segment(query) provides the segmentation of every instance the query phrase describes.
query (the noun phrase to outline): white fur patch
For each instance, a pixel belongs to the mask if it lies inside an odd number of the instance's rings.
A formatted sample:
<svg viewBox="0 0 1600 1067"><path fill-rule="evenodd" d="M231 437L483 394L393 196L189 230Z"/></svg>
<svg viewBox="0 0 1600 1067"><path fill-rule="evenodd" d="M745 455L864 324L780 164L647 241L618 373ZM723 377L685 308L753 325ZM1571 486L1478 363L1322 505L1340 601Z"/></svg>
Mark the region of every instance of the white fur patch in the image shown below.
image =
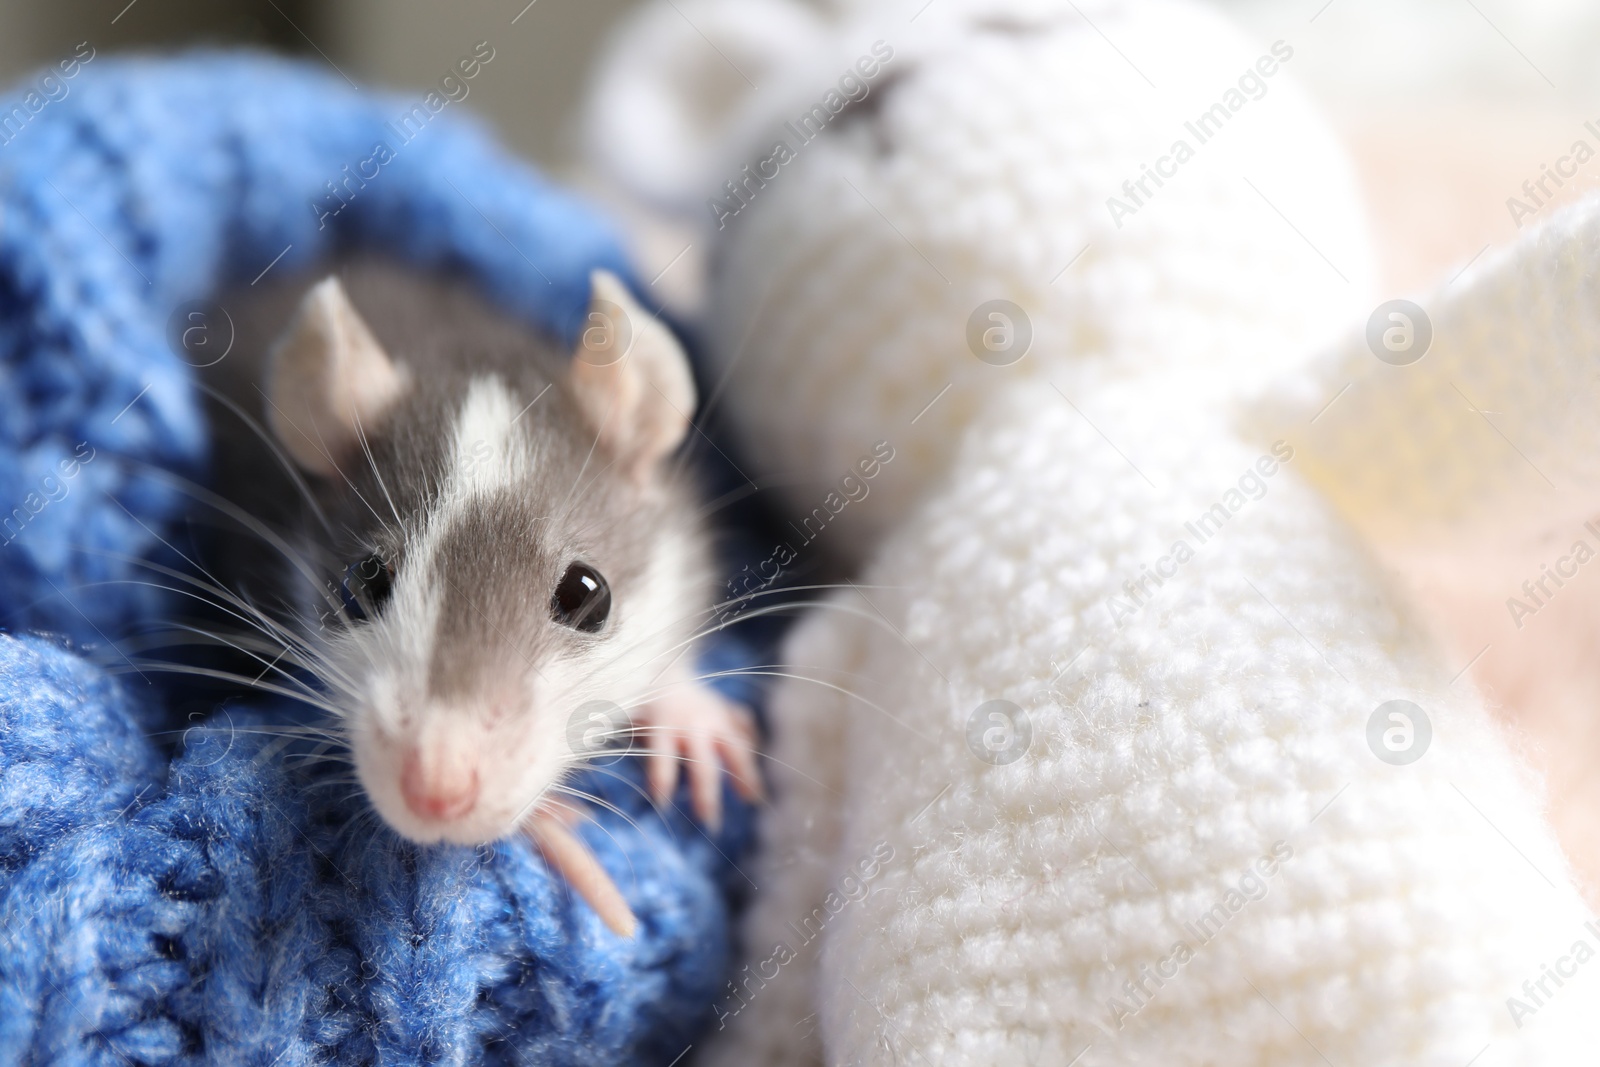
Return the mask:
<svg viewBox="0 0 1600 1067"><path fill-rule="evenodd" d="M530 468L529 441L518 436L515 424L520 409L516 397L497 377L478 377L471 381L457 415L449 458L444 500L449 504L509 487L527 475Z"/></svg>

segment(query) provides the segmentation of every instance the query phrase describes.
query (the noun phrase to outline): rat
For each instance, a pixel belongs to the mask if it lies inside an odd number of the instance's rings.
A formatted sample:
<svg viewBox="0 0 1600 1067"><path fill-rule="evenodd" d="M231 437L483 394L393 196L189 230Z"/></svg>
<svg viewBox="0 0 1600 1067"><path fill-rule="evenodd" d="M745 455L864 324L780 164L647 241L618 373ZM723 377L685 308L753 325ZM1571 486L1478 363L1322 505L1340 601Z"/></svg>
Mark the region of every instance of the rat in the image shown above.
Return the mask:
<svg viewBox="0 0 1600 1067"><path fill-rule="evenodd" d="M579 811L563 796L562 781L616 737L637 738L646 754L649 789L658 807L669 801L684 760L695 814L713 830L720 825L723 769L746 798L761 797L751 717L695 676L693 646L712 618L712 553L694 489L673 456L687 434L696 400L690 365L675 338L610 272L595 271L583 334L572 352L494 307L465 281L378 261L351 261L324 277L294 279L221 298L235 332L227 357L200 371L217 437L214 482L230 513L258 536L229 538L212 559L230 608L282 648L281 659L318 679L312 701L335 718L365 795L384 822L412 842L482 844L524 831L613 931L631 937L635 920L616 888L570 829Z"/></svg>

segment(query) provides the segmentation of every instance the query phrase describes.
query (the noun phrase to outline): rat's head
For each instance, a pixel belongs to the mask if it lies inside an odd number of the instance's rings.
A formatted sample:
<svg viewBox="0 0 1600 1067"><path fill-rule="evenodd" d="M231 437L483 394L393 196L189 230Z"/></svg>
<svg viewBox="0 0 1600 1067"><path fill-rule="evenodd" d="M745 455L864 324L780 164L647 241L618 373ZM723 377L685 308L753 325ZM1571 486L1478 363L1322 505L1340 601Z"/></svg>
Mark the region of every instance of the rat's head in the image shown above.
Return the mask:
<svg viewBox="0 0 1600 1067"><path fill-rule="evenodd" d="M484 842L507 835L584 754L597 722L625 723L621 710L644 697L698 621L693 613L706 602L700 540L666 459L685 434L695 394L684 355L668 331L640 308L614 278L597 272L588 330L571 361L457 292L427 309L428 323L405 322L405 292L389 282L391 317L378 301L368 324L336 278L311 288L273 354L267 417L281 446L313 482L329 521L309 536L327 559L309 609L308 643L344 721L359 779L380 815L414 841Z"/></svg>

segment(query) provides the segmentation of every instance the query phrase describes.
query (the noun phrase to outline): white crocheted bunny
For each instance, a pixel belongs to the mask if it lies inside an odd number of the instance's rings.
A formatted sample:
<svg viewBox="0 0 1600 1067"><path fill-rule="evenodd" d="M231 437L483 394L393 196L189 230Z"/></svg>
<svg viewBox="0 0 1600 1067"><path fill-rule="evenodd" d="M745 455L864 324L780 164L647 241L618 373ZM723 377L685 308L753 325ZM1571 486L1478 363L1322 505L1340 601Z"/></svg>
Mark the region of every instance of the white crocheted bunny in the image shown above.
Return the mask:
<svg viewBox="0 0 1600 1067"><path fill-rule="evenodd" d="M795 549L861 561L860 576L819 604L792 637L773 707L774 793L740 971L718 1008L713 1064L1578 1064L1594 1055L1599 937L1525 770L1373 549L1504 560L1589 513L1597 437L1599 214L1573 213L1418 305L1375 306L1364 224L1345 159L1291 82L1298 41L1244 43L1205 8L1170 0L940 0L811 8L769 0L650 5L615 44L590 113L590 137L609 172L658 204L700 214L710 264L704 325L732 415L762 478L790 486ZM878 447L869 494L860 457Z"/></svg>

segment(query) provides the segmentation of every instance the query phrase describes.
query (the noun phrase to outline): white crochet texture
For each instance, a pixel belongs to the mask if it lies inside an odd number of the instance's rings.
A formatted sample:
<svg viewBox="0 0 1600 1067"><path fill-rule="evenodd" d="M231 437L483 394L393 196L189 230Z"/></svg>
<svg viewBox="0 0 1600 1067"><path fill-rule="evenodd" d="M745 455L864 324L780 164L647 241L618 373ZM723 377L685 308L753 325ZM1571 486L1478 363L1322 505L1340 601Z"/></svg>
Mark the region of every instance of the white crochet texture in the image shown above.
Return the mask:
<svg viewBox="0 0 1600 1067"><path fill-rule="evenodd" d="M1277 366L1369 306L1370 254L1348 161L1292 82L1294 41L1287 63L1244 41L1208 10L1187 3L939 0L918 13L921 3L865 4L831 34L804 37L789 67L747 70L760 87L744 104L713 107L703 122L727 115L728 134L684 200L715 242L706 320L709 354L729 376L725 405L761 473L790 488L796 511L809 510L869 443L889 434L897 449L896 469L850 538L829 538L835 552L853 557L876 540L947 465L959 435L992 390L1023 375L1043 379L1059 364L1106 358L1205 404L1270 381ZM861 104L847 109L763 187L746 186L751 203L716 229L707 202L781 137L797 141L784 126L816 103L879 40L894 50ZM1029 359L1004 369L977 361L968 346L968 319L980 304L1000 297L1026 308L1034 335ZM699 34L713 35L726 7L732 54L749 63L750 0L713 0L667 13L705 64L722 64ZM613 157L650 144L648 125L600 92L591 137ZM1187 129L1265 56L1276 73L1203 144ZM630 84L674 48L662 26L641 56L626 50L609 65ZM1145 178L1181 138L1195 151L1171 179ZM700 86L666 83L655 94L695 109ZM1106 204L1113 193L1137 211L1117 224ZM1121 189L1137 179L1152 196Z"/></svg>
<svg viewBox="0 0 1600 1067"><path fill-rule="evenodd" d="M770 850L756 877L763 888L746 928L752 960L769 958L780 941L802 954L733 1016L712 1064L892 1063L1081 1064L1467 1064L1576 1064L1595 1040L1592 975L1517 1029L1505 1002L1579 939L1595 943L1552 836L1476 700L1433 655L1356 542L1289 464L1203 545L1187 530L1270 449L1218 442L1218 426L1122 389L1097 393L1097 410L1160 490L1153 493L1088 423L1053 395L1026 388L1000 399L966 443L947 484L889 540L859 585L810 618L788 647L794 669L829 686L790 684L777 697ZM1381 763L1367 745L1368 716L1393 699L1414 700L1432 720L1432 747L1409 767ZM1013 700L1031 723L1032 741L1019 761L990 767L967 744L970 715L993 699ZM802 947L796 928L880 840L896 854L866 900L843 907L816 946ZM1196 553L1119 629L1107 605L1182 540ZM1218 931L1205 918L1278 841L1292 850L1258 900L1242 904ZM1194 957L1162 984L1140 968L1169 970L1179 941ZM828 1052L797 1038L814 1028Z"/></svg>
<svg viewBox="0 0 1600 1067"><path fill-rule="evenodd" d="M1299 433L1311 450L1309 470L1329 497L1378 541L1406 544L1513 537L1592 517L1600 505L1600 316L1600 214L1593 199L1559 214L1509 248L1491 254L1421 305L1433 339L1425 357L1414 365L1387 366L1359 340L1288 379L1256 413L1264 426L1305 426ZM1335 395L1338 399L1311 425L1309 419Z"/></svg>
<svg viewBox="0 0 1600 1067"><path fill-rule="evenodd" d="M1455 662L1444 663L1363 543L1420 521L1459 538L1464 524L1517 510L1531 489L1476 410L1447 396L1453 381L1487 409L1505 399L1542 461L1573 479L1592 467L1592 420L1564 397L1592 388L1594 225L1572 220L1483 266L1427 305L1439 327L1433 352L1410 368L1379 365L1359 335L1319 362L1311 354L1363 322L1375 303L1363 220L1344 156L1292 85L1292 55L1202 144L1185 128L1274 50L1241 41L1204 8L1165 0L1011 0L838 4L832 15L782 4L794 49L748 47L753 0L673 0L686 29L659 18L652 49L715 47L725 20L759 92L711 106L672 74L655 91L703 123L704 173L731 177L877 40L895 48L884 77L707 239L713 248L706 328L726 397L762 477L790 482L801 514L878 438L898 450L870 497L825 532L827 551L868 561L853 585L819 605L791 639L773 708L773 802L745 935L749 965L717 1007L722 1026L706 1053L711 1065L892 1064L981 1065L1579 1064L1600 1041L1590 970L1546 978L1579 940L1600 944L1528 781ZM1025 308L1035 337L1022 361L995 367L968 349L968 316L997 297ZM1431 745L1416 763L1391 766L1368 745L1369 719L1390 700L1414 701L1432 723ZM1106 205L1181 140L1195 153L1118 222ZM1032 736L1009 764L980 759L985 739L1008 744L1004 720L973 715L996 699L1018 706ZM600 105L590 133L626 158L629 115ZM702 216L715 182L679 191ZM608 69L644 70L624 40ZM894 850L860 895L862 863Z"/></svg>

